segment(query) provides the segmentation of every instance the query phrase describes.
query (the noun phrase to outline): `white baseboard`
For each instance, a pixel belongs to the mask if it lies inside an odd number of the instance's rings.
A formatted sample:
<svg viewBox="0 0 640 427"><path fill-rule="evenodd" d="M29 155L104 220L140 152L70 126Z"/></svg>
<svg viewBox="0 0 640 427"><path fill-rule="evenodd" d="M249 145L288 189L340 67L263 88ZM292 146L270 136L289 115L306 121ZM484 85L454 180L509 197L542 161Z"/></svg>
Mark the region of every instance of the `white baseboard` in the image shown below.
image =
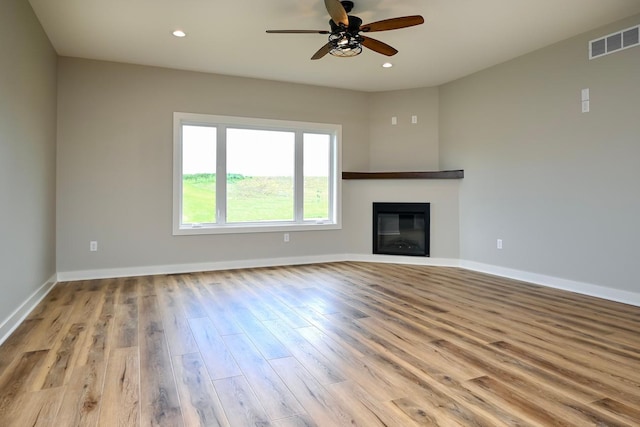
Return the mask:
<svg viewBox="0 0 640 427"><path fill-rule="evenodd" d="M326 255L280 258L276 258L245 260L182 264L149 266L78 271L62 272L58 273L58 282L69 281L141 276L150 275L172 274L211 271L264 267L307 264L346 261L345 255L333 255Z"/></svg>
<svg viewBox="0 0 640 427"><path fill-rule="evenodd" d="M57 282L57 275L55 274L50 278L41 286L10 315L0 324L0 343L1 345L24 320L29 314L38 304L51 290Z"/></svg>
<svg viewBox="0 0 640 427"><path fill-rule="evenodd" d="M453 267L459 267L459 259L426 257L416 256L405 256L366 254L348 254L344 256L345 260L350 261L362 262L383 263L430 266Z"/></svg>
<svg viewBox="0 0 640 427"><path fill-rule="evenodd" d="M494 275L557 289L564 290L581 294L618 302L636 306L640 306L640 293L633 292L622 290L581 282L540 274L471 261L460 260L460 267L470 270Z"/></svg>

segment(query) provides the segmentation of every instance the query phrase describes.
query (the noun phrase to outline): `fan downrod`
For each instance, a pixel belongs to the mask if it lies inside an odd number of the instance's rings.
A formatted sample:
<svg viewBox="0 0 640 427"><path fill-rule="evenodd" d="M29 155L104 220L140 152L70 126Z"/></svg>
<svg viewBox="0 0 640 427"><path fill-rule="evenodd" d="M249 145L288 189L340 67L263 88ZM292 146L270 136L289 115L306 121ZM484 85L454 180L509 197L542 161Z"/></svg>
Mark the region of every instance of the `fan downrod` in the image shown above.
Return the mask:
<svg viewBox="0 0 640 427"><path fill-rule="evenodd" d="M353 1L349 1L345 0L343 1L341 1L341 3L347 13L350 13L354 6L354 2Z"/></svg>

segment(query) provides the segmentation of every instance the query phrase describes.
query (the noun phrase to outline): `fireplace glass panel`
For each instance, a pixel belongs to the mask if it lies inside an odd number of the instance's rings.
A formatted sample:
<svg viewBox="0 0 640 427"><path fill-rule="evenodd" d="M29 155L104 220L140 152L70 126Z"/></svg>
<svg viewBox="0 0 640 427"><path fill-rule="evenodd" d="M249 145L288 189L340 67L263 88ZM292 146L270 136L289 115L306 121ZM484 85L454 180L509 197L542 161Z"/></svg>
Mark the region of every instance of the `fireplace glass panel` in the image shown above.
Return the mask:
<svg viewBox="0 0 640 427"><path fill-rule="evenodd" d="M429 256L429 203L374 203L374 245L373 252L379 254L425 256Z"/></svg>

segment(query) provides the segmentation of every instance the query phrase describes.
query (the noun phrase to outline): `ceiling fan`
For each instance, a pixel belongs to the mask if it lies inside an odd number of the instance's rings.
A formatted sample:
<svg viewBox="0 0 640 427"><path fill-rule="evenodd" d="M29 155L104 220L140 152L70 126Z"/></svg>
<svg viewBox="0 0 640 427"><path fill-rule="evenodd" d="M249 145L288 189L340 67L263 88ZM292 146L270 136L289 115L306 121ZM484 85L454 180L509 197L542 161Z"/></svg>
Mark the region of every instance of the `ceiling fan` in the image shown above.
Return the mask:
<svg viewBox="0 0 640 427"><path fill-rule="evenodd" d="M267 30L266 33L300 34L309 33L328 34L328 42L317 51L310 59L318 60L328 54L340 57L350 57L358 55L362 52L362 46L389 57L395 55L398 51L394 48L380 41L366 36L360 33L365 33L398 29L423 24L425 19L421 16L417 15L394 18L378 21L363 25L360 18L347 14L353 9L354 5L353 1L324 0L326 8L331 18L329 22L331 30Z"/></svg>

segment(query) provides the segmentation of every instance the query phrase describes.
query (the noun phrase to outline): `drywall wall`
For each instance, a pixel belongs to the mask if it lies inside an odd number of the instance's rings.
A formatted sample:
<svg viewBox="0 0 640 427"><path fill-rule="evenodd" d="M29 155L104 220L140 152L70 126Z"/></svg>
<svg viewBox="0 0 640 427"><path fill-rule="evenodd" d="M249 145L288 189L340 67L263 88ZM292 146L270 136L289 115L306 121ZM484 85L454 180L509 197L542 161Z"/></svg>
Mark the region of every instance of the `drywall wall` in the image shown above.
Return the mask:
<svg viewBox="0 0 640 427"><path fill-rule="evenodd" d="M438 88L419 88L417 89L370 93L369 115L370 127L370 135L369 154L371 171L425 171L438 170L439 166L438 101ZM412 121L414 115L416 124Z"/></svg>
<svg viewBox="0 0 640 427"><path fill-rule="evenodd" d="M27 1L23 0L3 0L0 5L0 235L0 339L13 324L7 325L2 322L16 322L24 313L19 312L20 306L55 274L55 175L56 101L56 55Z"/></svg>
<svg viewBox="0 0 640 427"><path fill-rule="evenodd" d="M346 230L301 232L291 233L291 241L284 244L282 233L182 236L172 236L172 175L173 115L174 111L342 124L342 162L344 170L367 170L369 126L367 112L368 97L366 93L149 67L60 57L58 96L58 160L57 247L59 272L265 259L335 254L349 237ZM90 240L98 241L98 252L89 252Z"/></svg>
<svg viewBox="0 0 640 427"><path fill-rule="evenodd" d="M638 189L640 181L640 126L638 102L640 98L640 48L636 47L594 60L588 61L587 41L640 23L640 15L562 42L440 87L440 164L442 168L463 168L466 176L460 187L460 253L461 259L633 292L640 292L636 271L640 237L640 200ZM581 113L581 91L584 87L590 89L591 112ZM496 249L496 239L503 239L503 250Z"/></svg>

